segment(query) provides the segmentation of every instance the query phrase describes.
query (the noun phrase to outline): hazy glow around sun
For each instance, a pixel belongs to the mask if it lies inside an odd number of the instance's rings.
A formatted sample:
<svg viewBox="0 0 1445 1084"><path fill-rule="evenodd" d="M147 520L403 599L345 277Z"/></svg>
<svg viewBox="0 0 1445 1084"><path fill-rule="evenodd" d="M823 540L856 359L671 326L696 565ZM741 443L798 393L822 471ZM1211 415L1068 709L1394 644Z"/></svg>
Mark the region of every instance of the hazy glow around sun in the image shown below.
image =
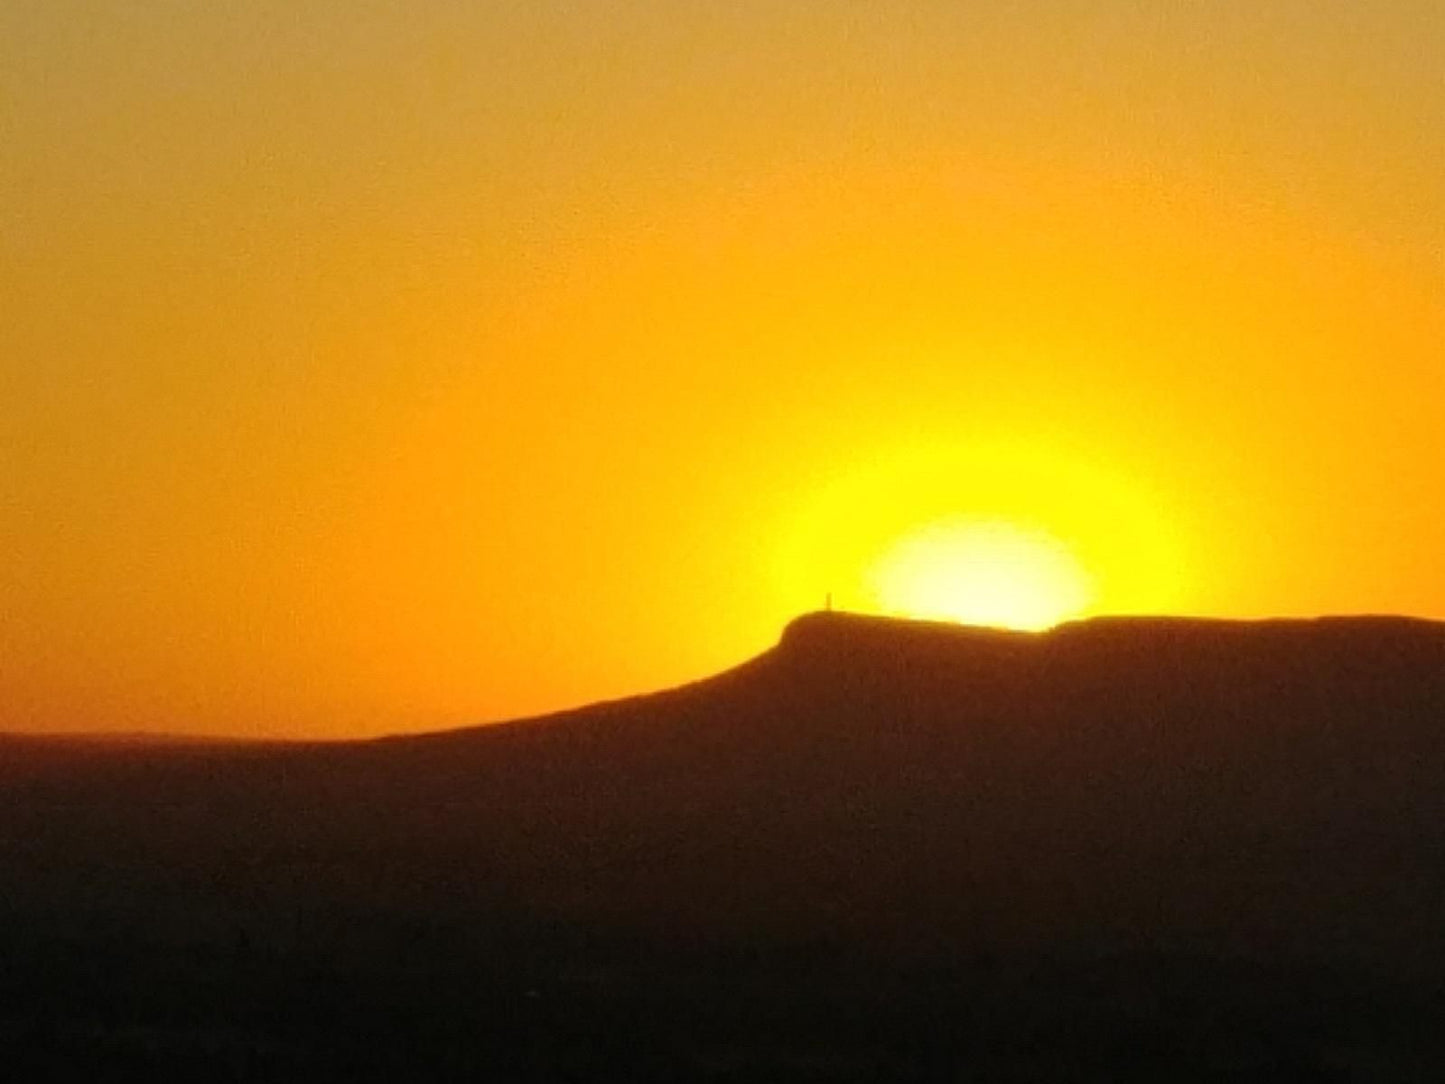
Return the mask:
<svg viewBox="0 0 1445 1084"><path fill-rule="evenodd" d="M850 459L831 458L819 465L820 485L797 504L791 520L781 532L772 570L782 612L800 612L830 597L838 609L1022 629L1043 629L1064 621L1098 615L1187 612L1193 607L1192 551L1168 497L1147 474L1101 450L1042 435L978 433L961 441L946 435L911 435L892 446L860 443Z"/></svg>
<svg viewBox="0 0 1445 1084"><path fill-rule="evenodd" d="M1043 531L1027 529L1005 521L963 519L931 523L902 537L880 559L872 570L872 587L882 609L898 615L1027 630L1042 630L1084 613L1093 601L1094 587L1090 577L1064 544Z"/></svg>

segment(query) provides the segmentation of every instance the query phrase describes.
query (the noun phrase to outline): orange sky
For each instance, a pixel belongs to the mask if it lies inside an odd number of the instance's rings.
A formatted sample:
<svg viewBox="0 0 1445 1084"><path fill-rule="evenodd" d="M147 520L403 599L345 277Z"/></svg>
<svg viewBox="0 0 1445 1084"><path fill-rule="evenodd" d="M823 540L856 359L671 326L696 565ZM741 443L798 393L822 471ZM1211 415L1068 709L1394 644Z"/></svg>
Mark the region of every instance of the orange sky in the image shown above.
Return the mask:
<svg viewBox="0 0 1445 1084"><path fill-rule="evenodd" d="M1445 618L1445 77L1445 7L1435 0L1148 4L1126 0L660 3L253 0L245 4L16 0L0 11L0 730L168 730L246 734L364 735L512 716L699 677L765 647L789 617L824 600L868 610L883 554L917 527L981 516L1048 530L1091 575L1089 610L1238 615L1395 611Z"/></svg>

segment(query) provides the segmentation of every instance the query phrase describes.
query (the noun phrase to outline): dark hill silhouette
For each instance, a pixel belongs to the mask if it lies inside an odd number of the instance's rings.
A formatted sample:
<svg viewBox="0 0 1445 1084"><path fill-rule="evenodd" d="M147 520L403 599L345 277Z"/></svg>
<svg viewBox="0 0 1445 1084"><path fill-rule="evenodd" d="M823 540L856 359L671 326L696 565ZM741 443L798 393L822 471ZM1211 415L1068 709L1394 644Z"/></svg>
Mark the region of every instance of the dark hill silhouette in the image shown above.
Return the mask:
<svg viewBox="0 0 1445 1084"><path fill-rule="evenodd" d="M775 648L729 672L679 689L508 724L354 744L166 745L0 740L0 868L10 960L8 1025L41 1060L62 1047L86 1066L243 1061L253 1076L449 1073L504 1066L511 1077L572 1079L622 1069L636 1077L976 1078L981 1079L1308 1079L1411 1079L1445 1065L1433 1027L1445 962L1445 625L1388 617L1250 623L1136 618L1086 621L1036 635L820 612L793 621Z"/></svg>

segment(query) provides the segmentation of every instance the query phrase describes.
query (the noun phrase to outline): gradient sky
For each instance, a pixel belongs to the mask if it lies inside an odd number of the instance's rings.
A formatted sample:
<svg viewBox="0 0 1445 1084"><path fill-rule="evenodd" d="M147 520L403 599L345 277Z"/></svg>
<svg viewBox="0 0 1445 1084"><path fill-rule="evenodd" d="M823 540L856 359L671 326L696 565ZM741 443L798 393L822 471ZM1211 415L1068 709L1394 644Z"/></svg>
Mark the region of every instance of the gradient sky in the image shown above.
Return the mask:
<svg viewBox="0 0 1445 1084"><path fill-rule="evenodd" d="M1096 577L1092 611L1164 611L1235 616L1390 610L1445 618L1445 6L1437 0L1152 1L542 0L0 0L0 729L167 730L245 734L361 735L513 716L699 677L767 646L789 617L824 600L869 609L869 571L891 538L938 519L983 512L1048 528Z"/></svg>

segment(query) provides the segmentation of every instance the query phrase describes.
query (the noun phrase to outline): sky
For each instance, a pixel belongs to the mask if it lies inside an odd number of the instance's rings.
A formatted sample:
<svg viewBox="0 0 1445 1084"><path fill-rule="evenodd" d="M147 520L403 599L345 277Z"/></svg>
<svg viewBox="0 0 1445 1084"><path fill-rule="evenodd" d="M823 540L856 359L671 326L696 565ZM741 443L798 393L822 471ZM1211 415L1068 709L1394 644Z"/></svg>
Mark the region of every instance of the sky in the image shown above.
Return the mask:
<svg viewBox="0 0 1445 1084"><path fill-rule="evenodd" d="M997 589L1006 611L1036 589L1064 616L1149 611L1232 617L1390 611L1445 619L1445 54L1445 7L1436 0L1093 0L892 0L514 0L0 0L0 729L339 737L435 728L523 715L674 684L727 667L769 646L792 615L821 607L916 613L942 598Z"/></svg>

